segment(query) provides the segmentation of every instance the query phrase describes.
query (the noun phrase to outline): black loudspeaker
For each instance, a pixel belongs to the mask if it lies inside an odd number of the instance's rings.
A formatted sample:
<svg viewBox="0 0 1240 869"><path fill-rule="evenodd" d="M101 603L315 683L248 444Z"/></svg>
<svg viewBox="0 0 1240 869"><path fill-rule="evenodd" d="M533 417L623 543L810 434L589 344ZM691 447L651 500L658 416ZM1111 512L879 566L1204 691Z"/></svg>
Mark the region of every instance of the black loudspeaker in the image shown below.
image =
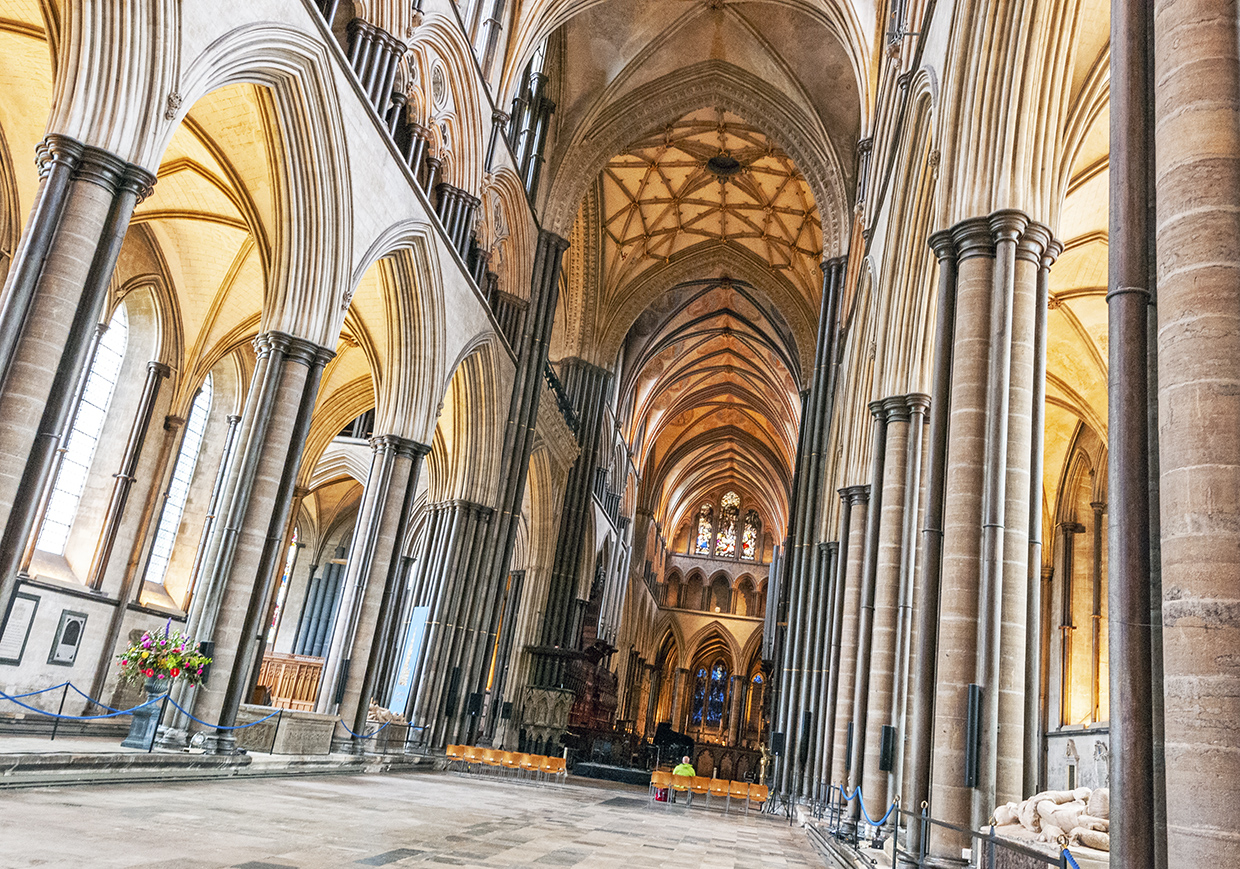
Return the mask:
<svg viewBox="0 0 1240 869"><path fill-rule="evenodd" d="M982 686L971 683L968 687L967 704L965 759L965 786L972 788L978 785L979 775L982 705Z"/></svg>
<svg viewBox="0 0 1240 869"><path fill-rule="evenodd" d="M482 708L483 694L475 692L468 695L467 708L467 713L475 716L481 713Z"/></svg>
<svg viewBox="0 0 1240 869"><path fill-rule="evenodd" d="M770 749L773 756L780 756L783 754L785 743L785 734L782 732L776 732L771 734Z"/></svg>
<svg viewBox="0 0 1240 869"><path fill-rule="evenodd" d="M847 726L846 741L846 746L844 762L844 771L850 773L853 755L853 739L854 727L853 722L850 721Z"/></svg>
<svg viewBox="0 0 1240 869"><path fill-rule="evenodd" d="M799 762L802 766L807 763L812 735L813 712L809 711L805 711L803 715L801 737L799 748Z"/></svg>
<svg viewBox="0 0 1240 869"><path fill-rule="evenodd" d="M448 689L445 698L443 712L444 716L455 716L459 699L459 693L461 677L460 667L456 667L451 670L448 685Z"/></svg>
<svg viewBox="0 0 1240 869"><path fill-rule="evenodd" d="M501 707L501 719L505 720L509 720L512 718L513 704L511 701L505 701Z"/></svg>
<svg viewBox="0 0 1240 869"><path fill-rule="evenodd" d="M880 771L889 772L893 770L894 766L894 759L896 732L895 728L884 724L881 731L880 756Z"/></svg>
<svg viewBox="0 0 1240 869"><path fill-rule="evenodd" d="M214 657L214 641L203 641L198 644L198 651L205 657L210 658ZM201 680L203 684L207 684L211 671L211 663L207 663L203 668Z"/></svg>

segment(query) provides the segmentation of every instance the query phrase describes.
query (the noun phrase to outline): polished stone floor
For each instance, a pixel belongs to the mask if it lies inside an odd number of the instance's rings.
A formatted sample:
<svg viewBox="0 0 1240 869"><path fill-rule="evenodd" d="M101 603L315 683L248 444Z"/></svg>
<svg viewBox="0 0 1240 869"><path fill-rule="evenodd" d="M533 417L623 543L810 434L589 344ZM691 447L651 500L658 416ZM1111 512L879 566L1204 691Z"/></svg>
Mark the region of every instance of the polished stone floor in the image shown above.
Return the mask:
<svg viewBox="0 0 1240 869"><path fill-rule="evenodd" d="M378 776L298 777L216 782L48 788L0 792L0 868L41 867L220 869L327 869L331 867L542 867L594 869L763 869L824 866L799 828L790 828L782 818L694 807L647 805L644 788L571 783L545 785L457 775L428 773Z"/></svg>

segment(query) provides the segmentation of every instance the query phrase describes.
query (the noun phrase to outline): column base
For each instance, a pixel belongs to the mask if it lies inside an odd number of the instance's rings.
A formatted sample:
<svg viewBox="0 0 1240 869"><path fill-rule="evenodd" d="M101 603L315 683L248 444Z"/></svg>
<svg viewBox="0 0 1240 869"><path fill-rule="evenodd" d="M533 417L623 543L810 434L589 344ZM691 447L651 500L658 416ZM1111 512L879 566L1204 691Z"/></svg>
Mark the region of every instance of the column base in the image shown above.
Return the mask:
<svg viewBox="0 0 1240 869"><path fill-rule="evenodd" d="M205 737L203 745L205 755L234 755L247 754L245 750L237 747L235 737L230 733L214 733Z"/></svg>
<svg viewBox="0 0 1240 869"><path fill-rule="evenodd" d="M937 856L927 856L924 863L925 869L959 869L970 866L970 861L960 858L953 858Z"/></svg>

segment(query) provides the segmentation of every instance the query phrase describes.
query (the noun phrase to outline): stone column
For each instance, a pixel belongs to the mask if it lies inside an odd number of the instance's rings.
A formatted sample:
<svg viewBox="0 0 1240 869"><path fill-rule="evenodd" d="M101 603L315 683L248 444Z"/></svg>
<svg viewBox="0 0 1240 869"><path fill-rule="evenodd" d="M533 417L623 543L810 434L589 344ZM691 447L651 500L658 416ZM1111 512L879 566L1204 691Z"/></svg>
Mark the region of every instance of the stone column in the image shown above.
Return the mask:
<svg viewBox="0 0 1240 869"><path fill-rule="evenodd" d="M381 659L387 648L400 640L394 636L393 624L401 577L399 553L403 531L412 514L422 460L431 451L427 445L389 434L380 449L395 451L393 469L381 509L376 516L378 527L373 550L369 558L369 575L366 579L350 657L364 666L354 668L346 684L340 712L347 719L353 709L353 731L360 732L365 728L370 699L375 699L382 703L383 698L374 696Z"/></svg>
<svg viewBox="0 0 1240 869"><path fill-rule="evenodd" d="M660 695L661 671L653 664L647 665L649 685L645 715L645 734L647 738L651 738L656 728L656 716Z"/></svg>
<svg viewBox="0 0 1240 869"><path fill-rule="evenodd" d="M197 718L231 725L248 683L272 581L278 567L296 478L323 367L333 352L288 334L271 332L255 338L257 358L236 447L223 491L222 508L206 553L199 591L190 612L189 630L197 639L214 641L215 650L211 681L194 698ZM217 745L221 751L232 751L233 737L222 731Z"/></svg>
<svg viewBox="0 0 1240 869"><path fill-rule="evenodd" d="M871 640L865 673L858 685L865 684L863 715L857 720L864 720L864 746L856 753L864 758L860 780L870 817L881 817L888 805L889 771L880 768L883 727L894 725L891 714L895 688L897 629L900 602L899 597L908 462L910 409L906 396L893 396L882 401L882 410L886 419L885 456L882 467L881 515L877 509L870 515L877 515L878 537L875 558Z"/></svg>
<svg viewBox="0 0 1240 869"><path fill-rule="evenodd" d="M988 220L975 217L952 228L952 240L957 252L956 312L964 315L955 317L952 353L949 423L951 442L945 465L941 591L938 637L931 809L934 817L964 828L972 822L972 788L965 779L968 689L979 678L977 669L983 475L989 322L986 314L991 308L994 246ZM971 846L967 837L945 828L931 828L928 865L934 867L962 867L961 851Z"/></svg>
<svg viewBox="0 0 1240 869"><path fill-rule="evenodd" d="M932 376L932 392L926 482L926 504L921 544L922 573L916 591L916 649L911 678L912 718L909 730L909 775L902 803L907 810L917 812L930 797L930 779L935 729L936 668L940 598L944 500L946 479L947 439L952 377L952 354L954 346L956 295L956 249L950 232L938 232L928 239L938 261L938 296ZM922 846L922 832L917 824L909 824L906 852L918 855ZM901 866L913 865L913 861L903 858L898 861Z"/></svg>
<svg viewBox="0 0 1240 869"><path fill-rule="evenodd" d="M841 541L831 541L826 544L828 552L828 567L824 581L830 582L828 639L822 665L824 672L818 708L822 710L818 741L819 748L815 771L815 780L830 785L834 750L834 724L837 706L835 698L835 687L838 677L840 638L842 630L843 602L842 570L840 553ZM848 519L841 512L841 524Z"/></svg>
<svg viewBox="0 0 1240 869"><path fill-rule="evenodd" d="M848 786L853 790L863 785L866 761L871 663L879 545L882 519L884 472L886 457L887 419L888 410L882 401L872 401L869 408L874 418L872 435L870 501L865 529L864 557L860 570L860 603L858 619L857 644L852 706L853 738ZM850 818L855 822L860 816L861 801L855 800L849 804Z"/></svg>
<svg viewBox="0 0 1240 869"><path fill-rule="evenodd" d="M742 703L746 680L745 675L733 675L730 679L729 710L729 718L727 743L729 747L737 747L740 740L741 731L740 726L743 707Z"/></svg>
<svg viewBox="0 0 1240 869"><path fill-rule="evenodd" d="M1157 84L1157 98L1128 104L1136 120L1154 107L1157 211L1157 497L1161 505L1161 614L1165 701L1166 847L1177 865L1225 866L1235 862L1240 819L1240 589L1240 388L1240 212L1240 59L1238 55L1236 2L1155 0L1154 70L1128 66L1129 74ZM1154 678L1146 667L1159 636L1150 637L1144 617L1145 563L1138 514L1131 509L1140 487L1139 389L1128 390L1112 364L1112 414L1127 400L1134 412L1124 418L1123 449L1111 452L1109 597L1113 757L1126 750L1118 775L1118 835L1125 840L1121 854L1139 856L1126 841L1146 836L1134 826L1148 823L1149 778L1151 741L1157 746L1158 718L1150 722L1142 703L1151 693L1135 682ZM1120 281L1119 254L1113 250L1111 294L1132 294L1131 303L1112 302L1110 335L1113 362L1123 362L1125 378L1139 366L1144 322L1140 312L1148 282L1135 270L1131 280ZM1132 860L1117 865L1150 865Z"/></svg>
<svg viewBox="0 0 1240 869"><path fill-rule="evenodd" d="M597 464L596 454L602 433L605 407L610 394L611 373L579 358L564 361L562 371L565 390L578 409L580 425L577 435L581 451L569 475L566 486L556 550L540 634L540 645L547 647L572 648L577 640L571 633L573 604L586 543L584 539L585 521L592 506L592 486ZM550 686L560 683L563 658L549 656L542 658L536 657L533 677L535 685Z"/></svg>
<svg viewBox="0 0 1240 869"><path fill-rule="evenodd" d="M848 752L849 729L852 725L856 654L860 604L860 579L865 549L865 535L870 489L869 485L858 485L839 490L848 503L844 516L849 522L841 528L841 557L844 574L840 581L843 591L842 630L836 670L838 676L836 689L833 693L837 706L834 734L833 762L831 779L833 783L846 784L851 761Z"/></svg>
<svg viewBox="0 0 1240 869"><path fill-rule="evenodd" d="M670 718L670 726L674 731L683 732L684 716L684 708L685 682L689 671L684 668L676 668L673 677Z"/></svg>
<svg viewBox="0 0 1240 869"><path fill-rule="evenodd" d="M149 172L102 150L53 133L37 149L42 179L39 193L0 298L0 419L8 421L0 445L0 515L6 516L0 543L0 614L7 614L23 552L37 516L37 511L66 422L75 405L76 391L106 299L114 268L134 207L150 191L155 179Z"/></svg>

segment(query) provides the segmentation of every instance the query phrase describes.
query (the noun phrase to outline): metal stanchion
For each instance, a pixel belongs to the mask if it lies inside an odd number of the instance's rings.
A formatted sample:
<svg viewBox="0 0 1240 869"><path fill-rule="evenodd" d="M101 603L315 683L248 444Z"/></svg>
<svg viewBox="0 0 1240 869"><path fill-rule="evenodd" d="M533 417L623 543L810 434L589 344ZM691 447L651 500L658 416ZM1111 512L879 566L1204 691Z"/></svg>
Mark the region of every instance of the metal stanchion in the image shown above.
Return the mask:
<svg viewBox="0 0 1240 869"><path fill-rule="evenodd" d="M63 713L69 687L69 683L65 682L63 689L62 696L59 706L57 716L54 720L51 734L50 741L54 741L57 735L60 718Z"/></svg>

